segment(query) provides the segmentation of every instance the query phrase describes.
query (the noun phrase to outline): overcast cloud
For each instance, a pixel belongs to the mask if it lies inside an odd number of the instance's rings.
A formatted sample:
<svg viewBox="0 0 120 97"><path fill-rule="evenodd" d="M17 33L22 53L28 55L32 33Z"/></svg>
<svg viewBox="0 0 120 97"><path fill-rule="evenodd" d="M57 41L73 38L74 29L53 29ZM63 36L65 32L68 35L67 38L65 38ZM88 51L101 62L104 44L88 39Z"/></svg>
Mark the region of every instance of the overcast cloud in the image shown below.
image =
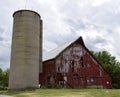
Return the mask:
<svg viewBox="0 0 120 97"><path fill-rule="evenodd" d="M120 36L120 0L4 0L0 2L0 54L0 67L5 70L7 68L9 68L10 60L11 45L13 18L12 19L12 14L16 11L20 9L31 9L37 11L41 16L43 20L43 51L44 53L49 51L59 46L60 45L70 41L81 36L83 37L85 43L88 48L88 49L96 51L106 50L108 51L120 61L120 40L119 42Z"/></svg>

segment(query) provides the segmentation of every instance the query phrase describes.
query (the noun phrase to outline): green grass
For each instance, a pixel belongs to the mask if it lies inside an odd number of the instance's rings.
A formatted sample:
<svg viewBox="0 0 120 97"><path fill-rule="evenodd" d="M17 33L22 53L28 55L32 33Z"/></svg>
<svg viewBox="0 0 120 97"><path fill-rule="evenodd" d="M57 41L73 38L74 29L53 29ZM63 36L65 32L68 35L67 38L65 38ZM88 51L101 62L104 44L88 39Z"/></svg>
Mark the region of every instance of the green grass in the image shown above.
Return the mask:
<svg viewBox="0 0 120 97"><path fill-rule="evenodd" d="M120 97L120 89L116 90L118 89L39 89L35 90L27 91L16 92L0 91L0 94L4 94L13 96L14 97Z"/></svg>

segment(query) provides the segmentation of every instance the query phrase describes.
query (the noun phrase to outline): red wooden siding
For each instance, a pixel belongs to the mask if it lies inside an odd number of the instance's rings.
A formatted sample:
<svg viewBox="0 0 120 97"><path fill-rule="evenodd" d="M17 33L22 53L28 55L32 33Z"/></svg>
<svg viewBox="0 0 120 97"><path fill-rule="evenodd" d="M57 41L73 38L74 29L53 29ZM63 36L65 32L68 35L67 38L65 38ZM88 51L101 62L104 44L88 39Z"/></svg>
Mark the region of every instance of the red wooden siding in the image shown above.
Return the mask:
<svg viewBox="0 0 120 97"><path fill-rule="evenodd" d="M93 87L104 88L111 88L112 86L112 80L108 72L104 69L103 68L93 57L85 47L78 42L76 40L76 42L72 44L64 50L61 54L51 61L47 61L43 63L43 72L44 73L40 74L40 84L44 85L45 87L48 84L47 79L48 81L47 77L50 76L52 80L54 85L52 86L57 86L59 87L63 85L66 87L81 88Z"/></svg>
<svg viewBox="0 0 120 97"><path fill-rule="evenodd" d="M43 72L39 74L39 82L41 85L42 86L47 87L49 83L50 78L52 77L55 82L56 72L56 67L53 60L50 61L44 62L43 65Z"/></svg>

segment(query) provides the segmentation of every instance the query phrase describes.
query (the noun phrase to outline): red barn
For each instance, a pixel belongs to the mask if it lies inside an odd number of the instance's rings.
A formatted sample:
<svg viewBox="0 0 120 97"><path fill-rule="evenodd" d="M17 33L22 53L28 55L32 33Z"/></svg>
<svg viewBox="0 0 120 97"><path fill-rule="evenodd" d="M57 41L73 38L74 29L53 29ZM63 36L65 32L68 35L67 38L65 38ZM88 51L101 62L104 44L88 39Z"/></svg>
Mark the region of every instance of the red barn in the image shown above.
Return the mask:
<svg viewBox="0 0 120 97"><path fill-rule="evenodd" d="M82 37L79 38L71 42L61 46L56 49L53 50L44 56L43 61L43 68L42 73L39 74L39 83L40 83L42 87L63 87L80 88L111 88L112 86L112 80L110 75L102 66L94 57L86 47L83 41Z"/></svg>

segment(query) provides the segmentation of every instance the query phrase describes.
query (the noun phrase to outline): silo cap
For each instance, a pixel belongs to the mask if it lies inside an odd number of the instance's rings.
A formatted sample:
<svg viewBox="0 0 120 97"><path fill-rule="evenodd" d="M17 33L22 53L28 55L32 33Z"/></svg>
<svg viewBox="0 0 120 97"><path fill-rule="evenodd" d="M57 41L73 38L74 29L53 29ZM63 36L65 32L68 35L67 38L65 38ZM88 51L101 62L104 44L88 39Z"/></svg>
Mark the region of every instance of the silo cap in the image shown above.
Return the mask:
<svg viewBox="0 0 120 97"><path fill-rule="evenodd" d="M38 12L31 10L24 9L16 11L13 13L13 18L16 13L25 11L32 12L36 14L41 18L40 14Z"/></svg>

